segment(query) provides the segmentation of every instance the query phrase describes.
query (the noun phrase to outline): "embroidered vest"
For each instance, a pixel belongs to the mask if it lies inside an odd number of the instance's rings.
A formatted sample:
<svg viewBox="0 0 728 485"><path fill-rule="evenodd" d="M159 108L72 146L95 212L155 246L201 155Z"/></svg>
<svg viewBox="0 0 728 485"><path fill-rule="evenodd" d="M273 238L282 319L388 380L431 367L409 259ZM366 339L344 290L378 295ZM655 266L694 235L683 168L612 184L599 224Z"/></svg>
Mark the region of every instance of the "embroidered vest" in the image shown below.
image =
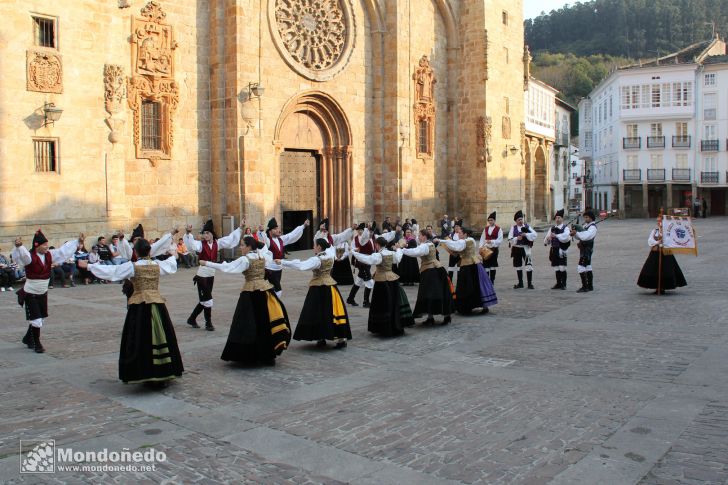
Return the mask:
<svg viewBox="0 0 728 485"><path fill-rule="evenodd" d="M474 240L471 238L466 239L465 249L462 251L459 266L465 266L480 263L482 260L477 251Z"/></svg>
<svg viewBox="0 0 728 485"><path fill-rule="evenodd" d="M428 244L429 248L429 251L427 255L421 257L420 274L426 270L430 269L439 268L442 266L436 258L437 250L434 244Z"/></svg>
<svg viewBox="0 0 728 485"><path fill-rule="evenodd" d="M265 259L250 259L250 264L247 270L242 273L246 279L241 291L265 291L274 287L273 285L264 279L265 273Z"/></svg>
<svg viewBox="0 0 728 485"><path fill-rule="evenodd" d="M308 286L331 286L336 285L336 281L332 278L330 274L333 267L333 259L321 259L321 266L318 268L313 270L313 276Z"/></svg>
<svg viewBox="0 0 728 485"><path fill-rule="evenodd" d="M135 264L134 269L135 274L130 280L134 289L132 296L128 300L128 305L144 303L148 304L155 303L165 303L166 301L159 292L159 288L160 269L158 265L154 264L149 264L145 265Z"/></svg>
<svg viewBox="0 0 728 485"><path fill-rule="evenodd" d="M216 240L213 240L211 247L206 241L202 241L202 249L199 255L199 259L207 261L217 262L218 254L218 245Z"/></svg>
<svg viewBox="0 0 728 485"><path fill-rule="evenodd" d="M563 243L556 238L551 240L551 246L555 248L565 250L570 247L570 241ZM561 229L556 226L551 226L551 235L559 235L567 230L567 226L565 224Z"/></svg>
<svg viewBox="0 0 728 485"><path fill-rule="evenodd" d="M270 249L273 255L273 259L285 259L285 246L281 238L279 237L274 239L276 239L278 244L274 244L272 238L271 240Z"/></svg>
<svg viewBox="0 0 728 485"><path fill-rule="evenodd" d="M373 278L375 282L396 281L399 279L399 276L395 274L392 270L393 262L393 255L386 255L382 254L382 262L376 266L376 272Z"/></svg>
<svg viewBox="0 0 728 485"><path fill-rule="evenodd" d="M45 280L50 279L50 275L52 270L52 256L49 250L44 255L40 255L35 251L30 252L31 258L31 263L25 266L26 276L27 279L40 280Z"/></svg>

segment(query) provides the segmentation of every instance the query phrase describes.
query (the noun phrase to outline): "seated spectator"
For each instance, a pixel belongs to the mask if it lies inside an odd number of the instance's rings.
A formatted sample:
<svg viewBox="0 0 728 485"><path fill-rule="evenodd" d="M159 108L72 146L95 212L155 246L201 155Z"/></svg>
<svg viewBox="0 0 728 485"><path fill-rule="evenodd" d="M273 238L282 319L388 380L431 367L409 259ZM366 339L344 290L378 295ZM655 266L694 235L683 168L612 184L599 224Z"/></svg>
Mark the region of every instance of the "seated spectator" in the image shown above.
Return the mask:
<svg viewBox="0 0 728 485"><path fill-rule="evenodd" d="M119 265L128 262L129 260L123 257L120 251L119 243L120 244L119 236L115 234L112 237L112 243L108 246L112 257L111 261L113 265Z"/></svg>
<svg viewBox="0 0 728 485"><path fill-rule="evenodd" d="M100 264L100 257L98 253L98 245L94 245L91 250L88 254L88 264ZM92 274L90 281L92 283L96 282L99 283L107 283L103 280L100 280Z"/></svg>
<svg viewBox="0 0 728 485"><path fill-rule="evenodd" d="M186 268L191 268L191 255L182 238L179 238L176 249L178 262L184 264Z"/></svg>
<svg viewBox="0 0 728 485"><path fill-rule="evenodd" d="M103 236L99 236L97 243L97 252L99 256L99 264L109 265L113 265L112 261L113 257L111 251L109 247L106 243L106 238Z"/></svg>
<svg viewBox="0 0 728 485"><path fill-rule="evenodd" d="M92 273L85 268L80 267L78 263L80 261L88 261L89 257L89 252L87 251L83 242L81 242L78 247L74 255L76 265L76 269L78 273L81 280L83 281L84 285L88 285L94 277Z"/></svg>
<svg viewBox="0 0 728 485"><path fill-rule="evenodd" d="M0 253L0 291L13 291L12 285L16 280L16 273L17 265L14 265L7 257Z"/></svg>
<svg viewBox="0 0 728 485"><path fill-rule="evenodd" d="M55 278L60 278L64 288L73 287L75 287L74 277L76 272L76 264L75 257L74 256L61 263L56 263L52 264L52 270L50 280L49 288L54 288ZM54 249L52 246L48 249Z"/></svg>

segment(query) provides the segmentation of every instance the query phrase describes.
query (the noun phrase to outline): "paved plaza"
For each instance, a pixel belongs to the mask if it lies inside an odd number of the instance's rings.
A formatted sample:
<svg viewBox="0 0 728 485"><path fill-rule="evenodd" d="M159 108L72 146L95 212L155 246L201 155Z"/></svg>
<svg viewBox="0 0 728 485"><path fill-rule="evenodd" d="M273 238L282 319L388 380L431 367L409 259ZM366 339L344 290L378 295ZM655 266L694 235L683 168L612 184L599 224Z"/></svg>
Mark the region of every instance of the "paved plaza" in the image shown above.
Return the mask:
<svg viewBox="0 0 728 485"><path fill-rule="evenodd" d="M197 300L191 268L162 279L161 289L175 323L186 374L161 392L117 380L117 357L126 304L119 284L49 290L50 316L42 332L47 354L37 355L19 343L27 325L12 293L0 293L0 483L320 483L389 484L728 484L728 305L726 301L728 217L697 220L701 256L677 256L690 286L660 297L634 285L648 251L646 239L654 221L606 221L600 225L594 258L595 292L577 295L576 247L569 254L569 291L550 290L554 280L543 244L535 245L535 290L512 290L516 278L506 249L502 252L496 285L499 301L488 316L456 317L448 327L413 327L402 338L382 339L366 332L367 309L349 308L354 338L343 352L294 341L273 367L242 367L219 360L241 286L241 276L218 274L215 283L214 333L192 328L183 323ZM54 439L56 446L84 450L162 450L167 456L152 472L56 472L52 474L20 474L19 440ZM311 274L288 271L283 275L284 301L295 326ZM413 304L417 288L405 288Z"/></svg>

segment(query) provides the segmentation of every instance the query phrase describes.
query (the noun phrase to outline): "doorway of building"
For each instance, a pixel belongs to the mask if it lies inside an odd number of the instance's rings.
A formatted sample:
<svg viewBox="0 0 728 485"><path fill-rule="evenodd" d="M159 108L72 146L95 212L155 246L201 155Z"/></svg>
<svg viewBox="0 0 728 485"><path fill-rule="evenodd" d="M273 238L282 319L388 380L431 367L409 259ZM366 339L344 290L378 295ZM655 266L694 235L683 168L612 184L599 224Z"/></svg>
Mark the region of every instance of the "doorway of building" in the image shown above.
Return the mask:
<svg viewBox="0 0 728 485"><path fill-rule="evenodd" d="M311 223L300 240L296 243L289 246L290 250L312 249L313 230L316 226L320 215L320 203L321 199L320 182L320 156L313 151L308 150L286 149L280 155L281 172L280 179L280 199L282 218L282 227L283 233L289 232L309 218Z"/></svg>

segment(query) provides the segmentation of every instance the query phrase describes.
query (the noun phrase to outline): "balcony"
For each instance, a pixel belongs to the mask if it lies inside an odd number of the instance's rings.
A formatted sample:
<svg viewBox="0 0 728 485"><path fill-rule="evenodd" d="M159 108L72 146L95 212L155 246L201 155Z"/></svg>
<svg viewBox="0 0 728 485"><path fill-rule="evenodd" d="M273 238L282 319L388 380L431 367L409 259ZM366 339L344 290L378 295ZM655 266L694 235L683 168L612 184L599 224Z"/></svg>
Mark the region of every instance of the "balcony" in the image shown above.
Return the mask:
<svg viewBox="0 0 728 485"><path fill-rule="evenodd" d="M641 147L641 137L627 137L623 138L623 149L640 149Z"/></svg>
<svg viewBox="0 0 728 485"><path fill-rule="evenodd" d="M719 151L719 140L701 140L701 151L704 152L714 152Z"/></svg>
<svg viewBox="0 0 728 485"><path fill-rule="evenodd" d="M665 181L665 169L647 169L647 180L650 181Z"/></svg>
<svg viewBox="0 0 728 485"><path fill-rule="evenodd" d="M719 172L701 172L701 183L712 184L717 184L719 181Z"/></svg>
<svg viewBox="0 0 728 485"><path fill-rule="evenodd" d="M691 148L691 136L672 136L672 148Z"/></svg>
<svg viewBox="0 0 728 485"><path fill-rule="evenodd" d="M681 169L673 168L672 171L672 181L685 181L689 182L691 179L691 169Z"/></svg>
<svg viewBox="0 0 728 485"><path fill-rule="evenodd" d="M647 137L647 148L665 148L665 137L663 136L651 136Z"/></svg>
<svg viewBox="0 0 728 485"><path fill-rule="evenodd" d="M624 169L623 172L623 182L637 182L641 181L641 169Z"/></svg>

